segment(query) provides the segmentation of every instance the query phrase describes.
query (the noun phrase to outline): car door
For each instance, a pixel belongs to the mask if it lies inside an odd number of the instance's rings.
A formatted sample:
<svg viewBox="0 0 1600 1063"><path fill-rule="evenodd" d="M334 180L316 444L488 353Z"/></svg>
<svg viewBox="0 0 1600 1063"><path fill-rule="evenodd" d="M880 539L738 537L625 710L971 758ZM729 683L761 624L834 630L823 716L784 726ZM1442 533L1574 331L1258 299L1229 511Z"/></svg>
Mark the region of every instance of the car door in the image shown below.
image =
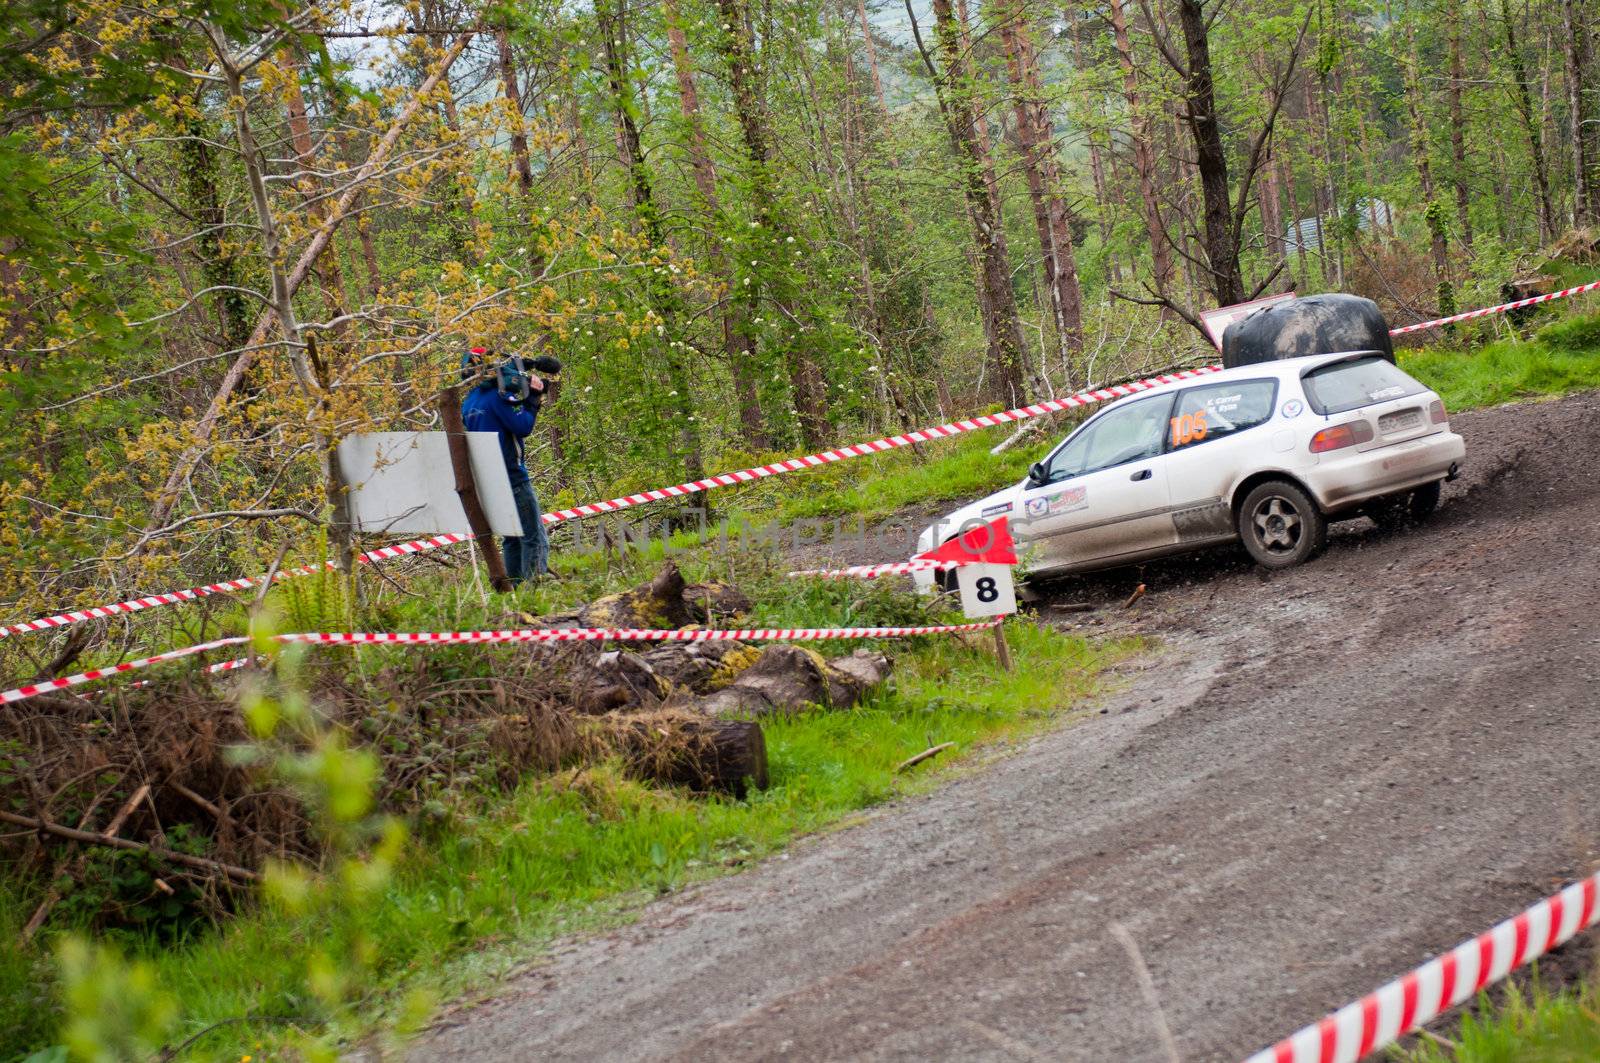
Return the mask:
<svg viewBox="0 0 1600 1063"><path fill-rule="evenodd" d="M1169 512L1168 481L1162 457L1172 400L1171 394L1120 402L1071 437L1041 465L1043 483L1031 479L1023 485L1013 521L1020 526L1018 540L1031 546L1031 565L1037 571L1092 565L1121 556L1159 549L1177 541Z"/></svg>
<svg viewBox="0 0 1600 1063"><path fill-rule="evenodd" d="M1270 433L1259 430L1273 418L1278 388L1274 378L1210 382L1181 391L1171 412L1166 461L1173 524L1180 542L1222 538L1234 534L1229 494L1244 475L1261 468L1271 450Z"/></svg>

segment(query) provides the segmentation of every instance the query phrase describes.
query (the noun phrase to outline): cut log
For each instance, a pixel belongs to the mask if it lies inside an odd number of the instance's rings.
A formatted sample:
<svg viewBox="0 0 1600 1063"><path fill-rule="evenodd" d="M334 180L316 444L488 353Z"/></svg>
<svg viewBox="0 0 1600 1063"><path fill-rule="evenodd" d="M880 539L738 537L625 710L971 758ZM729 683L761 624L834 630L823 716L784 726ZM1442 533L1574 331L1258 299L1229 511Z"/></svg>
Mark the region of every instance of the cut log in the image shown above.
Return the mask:
<svg viewBox="0 0 1600 1063"><path fill-rule="evenodd" d="M623 708L654 708L670 692L670 684L656 673L650 664L638 654L618 650L599 653L590 670L575 679L574 706L582 714L597 715Z"/></svg>
<svg viewBox="0 0 1600 1063"><path fill-rule="evenodd" d="M770 783L764 738L760 725L752 720L712 720L681 712L661 712L645 716L608 716L599 721L604 742L623 757L630 774L703 792L719 791L743 798L751 788L763 791Z"/></svg>
<svg viewBox="0 0 1600 1063"><path fill-rule="evenodd" d="M814 652L783 643L764 648L754 663L738 674L730 684L699 700L695 707L708 715L726 718L757 718L776 713L792 714L810 707L841 709L853 705L872 687L888 676L888 658L862 649L849 657L829 661Z"/></svg>
<svg viewBox="0 0 1600 1063"><path fill-rule="evenodd" d="M710 692L713 678L730 655L745 650L745 644L735 641L718 641L669 643L651 648L640 655L656 674L675 687L701 694Z"/></svg>
<svg viewBox="0 0 1600 1063"><path fill-rule="evenodd" d="M753 603L743 592L733 585L714 580L688 586L682 594L687 609L695 622L709 626L744 615L753 608Z"/></svg>
<svg viewBox="0 0 1600 1063"><path fill-rule="evenodd" d="M808 706L831 707L827 671L820 656L793 645L779 644L766 647L753 665L740 673L733 683L703 699L700 704L703 711L716 716L762 716L774 712L796 712Z"/></svg>
<svg viewBox="0 0 1600 1063"><path fill-rule="evenodd" d="M667 629L680 628L696 622L684 600L686 584L675 563L667 562L652 580L627 591L602 597L586 605L578 615L580 626L602 628Z"/></svg>
<svg viewBox="0 0 1600 1063"><path fill-rule="evenodd" d="M886 655L863 649L858 649L848 656L827 660L831 705L836 708L847 707L856 703L873 687L884 681L889 675L891 664Z"/></svg>

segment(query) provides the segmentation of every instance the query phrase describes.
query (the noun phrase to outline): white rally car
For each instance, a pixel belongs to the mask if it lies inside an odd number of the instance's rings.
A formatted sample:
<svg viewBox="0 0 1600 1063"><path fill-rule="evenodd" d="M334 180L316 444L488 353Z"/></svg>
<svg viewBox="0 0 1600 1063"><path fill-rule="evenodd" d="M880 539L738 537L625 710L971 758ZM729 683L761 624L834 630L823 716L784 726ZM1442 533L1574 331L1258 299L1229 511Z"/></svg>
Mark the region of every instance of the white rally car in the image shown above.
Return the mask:
<svg viewBox="0 0 1600 1063"><path fill-rule="evenodd" d="M1002 515L1008 516L1024 571L1043 576L1105 568L1240 540L1259 565L1275 569L1306 561L1326 544L1328 522L1367 514L1384 525L1424 517L1437 506L1442 481L1454 478L1465 455L1464 440L1450 429L1444 404L1436 395L1375 351L1310 356L1248 365L1162 386L1113 403L1086 422L1031 468L1028 478L950 514L922 532L917 549L922 552ZM917 573L924 587L934 582L930 573Z"/></svg>

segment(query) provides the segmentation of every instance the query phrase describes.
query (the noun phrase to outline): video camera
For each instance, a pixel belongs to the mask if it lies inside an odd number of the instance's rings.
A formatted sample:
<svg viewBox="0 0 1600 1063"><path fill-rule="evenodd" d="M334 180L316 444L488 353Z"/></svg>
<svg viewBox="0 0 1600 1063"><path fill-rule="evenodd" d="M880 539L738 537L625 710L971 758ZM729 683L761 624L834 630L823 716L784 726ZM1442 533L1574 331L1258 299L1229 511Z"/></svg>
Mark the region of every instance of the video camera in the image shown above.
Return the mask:
<svg viewBox="0 0 1600 1063"><path fill-rule="evenodd" d="M559 359L551 355L540 355L530 359L520 355L512 355L491 368L493 352L486 348L476 347L469 350L463 361L463 373L467 378L480 381L492 379L501 393L514 403L523 403L536 393L531 384L531 377L536 374L543 378L558 379L563 367Z"/></svg>

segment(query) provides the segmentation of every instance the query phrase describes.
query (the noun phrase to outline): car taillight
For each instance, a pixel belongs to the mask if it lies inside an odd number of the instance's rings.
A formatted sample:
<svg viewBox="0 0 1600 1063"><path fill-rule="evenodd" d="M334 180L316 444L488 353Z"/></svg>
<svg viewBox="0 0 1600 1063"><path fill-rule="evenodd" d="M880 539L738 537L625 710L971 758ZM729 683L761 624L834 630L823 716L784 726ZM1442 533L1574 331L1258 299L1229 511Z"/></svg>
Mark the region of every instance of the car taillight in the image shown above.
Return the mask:
<svg viewBox="0 0 1600 1063"><path fill-rule="evenodd" d="M1448 420L1447 412L1442 400L1436 399L1431 402L1429 409L1430 420L1434 424L1445 424Z"/></svg>
<svg viewBox="0 0 1600 1063"><path fill-rule="evenodd" d="M1357 420L1318 431L1312 438L1309 449L1313 453L1322 453L1357 445L1371 441L1374 437L1374 432L1370 423L1364 420Z"/></svg>

